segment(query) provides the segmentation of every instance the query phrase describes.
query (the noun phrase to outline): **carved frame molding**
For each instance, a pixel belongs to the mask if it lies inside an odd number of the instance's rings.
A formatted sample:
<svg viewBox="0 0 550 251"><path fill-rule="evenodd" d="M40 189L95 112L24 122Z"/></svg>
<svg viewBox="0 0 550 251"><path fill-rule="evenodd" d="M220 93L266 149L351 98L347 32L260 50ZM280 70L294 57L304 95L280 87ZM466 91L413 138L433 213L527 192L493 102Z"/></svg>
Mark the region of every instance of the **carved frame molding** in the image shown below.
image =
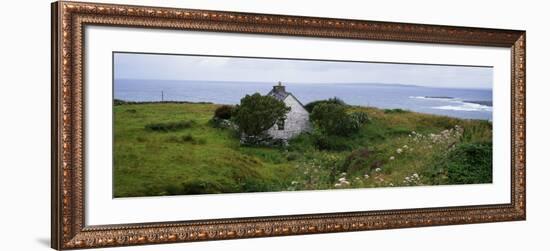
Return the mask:
<svg viewBox="0 0 550 251"><path fill-rule="evenodd" d="M52 248L59 249L91 248L100 247L258 237L415 227L521 220L526 220L525 146L526 120L526 43L525 31L368 21L213 11L72 2L54 2L52 6L52 217ZM239 218L230 219L92 226L85 226L84 181L84 109L85 103L83 90L84 36L85 25L98 25L167 29L263 34L351 39L507 47L511 49L512 129L511 203L507 204L415 209L390 210L265 217Z"/></svg>

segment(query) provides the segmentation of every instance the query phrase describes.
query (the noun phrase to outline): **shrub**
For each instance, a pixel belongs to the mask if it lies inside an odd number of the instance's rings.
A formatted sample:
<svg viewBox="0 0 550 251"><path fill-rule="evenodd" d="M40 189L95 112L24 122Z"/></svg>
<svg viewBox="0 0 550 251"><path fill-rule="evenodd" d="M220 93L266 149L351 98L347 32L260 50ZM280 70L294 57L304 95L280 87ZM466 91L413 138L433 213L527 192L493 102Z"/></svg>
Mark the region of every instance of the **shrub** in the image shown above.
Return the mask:
<svg viewBox="0 0 550 251"><path fill-rule="evenodd" d="M347 104L341 99L337 97L336 97L325 100L320 100L311 102L305 105L305 109L309 112L311 113L315 107L316 106L320 104L334 104L346 106Z"/></svg>
<svg viewBox="0 0 550 251"><path fill-rule="evenodd" d="M314 136L313 134L314 142L314 143L317 149L321 150L340 151L352 150L353 149L353 145L351 144L347 138L333 135L319 134L315 134Z"/></svg>
<svg viewBox="0 0 550 251"><path fill-rule="evenodd" d="M187 120L189 121L170 122L158 123L152 123L145 125L145 129L153 131L158 131L163 132L174 131L183 129L190 128L196 124L196 122L192 120Z"/></svg>
<svg viewBox="0 0 550 251"><path fill-rule="evenodd" d="M290 153L289 152L287 156L286 156L288 161L293 161L299 159L301 155L299 153L291 152Z"/></svg>
<svg viewBox="0 0 550 251"><path fill-rule="evenodd" d="M342 172L347 172L352 173L363 169L368 166L368 162L370 161L371 153L367 148L364 148L353 151L350 155L348 155L342 164L339 169Z"/></svg>
<svg viewBox="0 0 550 251"><path fill-rule="evenodd" d="M146 138L142 136L137 136L136 138L137 142L138 142L142 143L147 141L147 138Z"/></svg>
<svg viewBox="0 0 550 251"><path fill-rule="evenodd" d="M492 139L492 124L489 122L478 122L480 123L468 124L464 125L464 131L459 140L463 143L475 143L490 142Z"/></svg>
<svg viewBox="0 0 550 251"><path fill-rule="evenodd" d="M113 103L114 103L115 106L120 105L126 104L129 102L122 100L118 99L114 99Z"/></svg>
<svg viewBox="0 0 550 251"><path fill-rule="evenodd" d="M225 129L237 129L237 127L231 120L216 118L218 117L214 117L208 121L208 124L214 128Z"/></svg>
<svg viewBox="0 0 550 251"><path fill-rule="evenodd" d="M471 184L488 183L492 182L492 143L473 144L467 143L457 145L445 155L441 157L435 162L434 166L428 174L435 182L437 184Z"/></svg>
<svg viewBox="0 0 550 251"><path fill-rule="evenodd" d="M363 111L357 111L350 114L351 118L357 122L355 123L364 124L370 121L370 119L367 113Z"/></svg>
<svg viewBox="0 0 550 251"><path fill-rule="evenodd" d="M205 194L214 194L219 193L234 192L238 189L228 181L224 180L215 180L204 178L196 178L192 180L187 180L178 185L171 184L164 187L165 193L168 195L182 195Z"/></svg>
<svg viewBox="0 0 550 251"><path fill-rule="evenodd" d="M359 131L361 124L352 117L351 115L347 114L347 110L346 106L341 105L337 104L323 103L315 106L310 116L311 121L324 133L328 135L348 136L355 133Z"/></svg>
<svg viewBox="0 0 550 251"><path fill-rule="evenodd" d="M399 113L405 113L409 112L409 111L397 108L398 109L384 109L384 113L388 114Z"/></svg>
<svg viewBox="0 0 550 251"><path fill-rule="evenodd" d="M222 105L215 110L214 115L215 118L223 119L227 119L226 120L231 118L234 107L229 105Z"/></svg>
<svg viewBox="0 0 550 251"><path fill-rule="evenodd" d="M190 143L196 145L201 145L206 144L206 140L202 138L197 138L190 134L187 134L182 136L176 137L178 136L172 136L168 138L169 143L170 142L177 143Z"/></svg>
<svg viewBox="0 0 550 251"><path fill-rule="evenodd" d="M239 128L240 132L252 137L262 135L280 119L285 119L286 113L290 112L290 107L288 107L282 102L271 96L263 96L258 93L251 95L247 95L243 98L241 100L240 104L235 107L232 117Z"/></svg>

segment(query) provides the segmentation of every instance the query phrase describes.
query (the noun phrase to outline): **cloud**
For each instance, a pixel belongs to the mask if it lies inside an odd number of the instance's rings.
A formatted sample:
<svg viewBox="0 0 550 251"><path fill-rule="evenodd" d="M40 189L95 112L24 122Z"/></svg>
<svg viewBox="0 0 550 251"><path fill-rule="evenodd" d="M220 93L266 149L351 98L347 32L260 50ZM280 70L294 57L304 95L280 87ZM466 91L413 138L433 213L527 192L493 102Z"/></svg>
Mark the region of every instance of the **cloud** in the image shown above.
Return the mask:
<svg viewBox="0 0 550 251"><path fill-rule="evenodd" d="M410 84L435 87L475 88L492 88L493 74L492 67L453 66L385 63L349 62L344 62L309 60L271 59L232 57L145 54L115 53L114 62L115 66L115 78L120 79L200 80L221 81L287 82L302 83L375 83Z"/></svg>

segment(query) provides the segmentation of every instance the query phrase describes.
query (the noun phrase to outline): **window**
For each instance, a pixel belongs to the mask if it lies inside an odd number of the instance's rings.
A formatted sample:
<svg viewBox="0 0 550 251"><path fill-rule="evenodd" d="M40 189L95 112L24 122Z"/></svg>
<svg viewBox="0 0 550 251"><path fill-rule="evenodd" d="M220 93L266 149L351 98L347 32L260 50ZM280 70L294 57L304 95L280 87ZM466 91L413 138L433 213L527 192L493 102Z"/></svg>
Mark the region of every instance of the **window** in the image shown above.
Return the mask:
<svg viewBox="0 0 550 251"><path fill-rule="evenodd" d="M277 121L277 124L278 130L284 130L285 121L282 119L281 119Z"/></svg>

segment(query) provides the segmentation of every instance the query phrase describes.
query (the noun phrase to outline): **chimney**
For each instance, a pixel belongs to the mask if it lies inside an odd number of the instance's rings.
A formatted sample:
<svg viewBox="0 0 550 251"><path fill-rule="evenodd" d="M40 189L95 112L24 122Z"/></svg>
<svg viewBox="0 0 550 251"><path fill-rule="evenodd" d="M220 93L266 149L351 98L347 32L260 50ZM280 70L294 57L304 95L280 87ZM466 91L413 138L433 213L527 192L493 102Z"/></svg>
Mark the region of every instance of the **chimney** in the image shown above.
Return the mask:
<svg viewBox="0 0 550 251"><path fill-rule="evenodd" d="M284 84L283 86L282 83L279 81L277 85L273 86L273 92L286 92Z"/></svg>

